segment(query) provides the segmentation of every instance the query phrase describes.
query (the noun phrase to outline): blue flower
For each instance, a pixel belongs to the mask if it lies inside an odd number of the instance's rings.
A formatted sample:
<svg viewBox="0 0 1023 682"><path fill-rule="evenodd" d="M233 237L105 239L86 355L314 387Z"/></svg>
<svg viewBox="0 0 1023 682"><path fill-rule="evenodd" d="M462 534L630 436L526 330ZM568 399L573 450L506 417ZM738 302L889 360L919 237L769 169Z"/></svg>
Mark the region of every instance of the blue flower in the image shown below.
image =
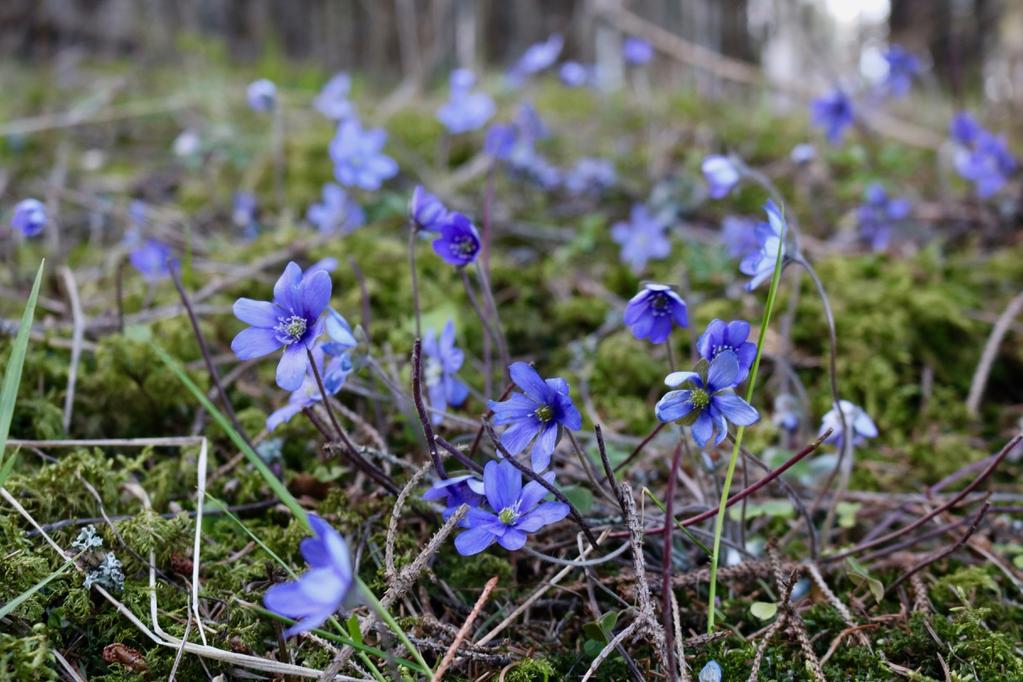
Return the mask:
<svg viewBox="0 0 1023 682"><path fill-rule="evenodd" d="M488 408L494 413L493 422L498 425L509 425L501 435L500 443L512 455L516 455L535 439L531 453L531 464L534 471L541 472L547 468L556 445L561 427L576 431L582 427L581 416L571 400L567 382L561 378L543 379L533 367L523 362L516 362L508 367L512 382L524 392L515 392L505 401L488 401Z"/></svg>
<svg viewBox="0 0 1023 682"><path fill-rule="evenodd" d="M867 187L864 197L864 203L858 208L858 215L860 234L872 247L876 252L885 249L890 238L891 229L894 225L907 218L911 210L911 204L907 198L892 198L888 196L883 186L879 183L874 183Z"/></svg>
<svg viewBox="0 0 1023 682"><path fill-rule="evenodd" d="M714 660L710 660L701 670L698 677L698 682L722 682L722 670L720 664Z"/></svg>
<svg viewBox="0 0 1023 682"><path fill-rule="evenodd" d="M334 183L325 183L322 189L322 200L309 206L305 218L322 233L346 235L365 224L365 215L364 211L357 201L352 197L340 186Z"/></svg>
<svg viewBox="0 0 1023 682"><path fill-rule="evenodd" d="M395 176L398 171L398 164L382 151L387 139L387 133L382 129L364 130L360 122L354 119L346 119L339 126L336 134L329 147L330 156L335 165L334 174L337 181L344 186L352 186L372 191L379 189L383 181Z"/></svg>
<svg viewBox="0 0 1023 682"><path fill-rule="evenodd" d="M816 156L816 148L810 143L798 143L790 152L789 157L792 162L798 165L802 165L810 163Z"/></svg>
<svg viewBox="0 0 1023 682"><path fill-rule="evenodd" d="M485 136L484 143L484 150L487 155L499 161L507 161L510 157L517 140L517 132L515 126L510 123L495 123L488 130Z"/></svg>
<svg viewBox="0 0 1023 682"><path fill-rule="evenodd" d="M974 183L976 193L981 198L988 198L1000 190L1017 168L1016 160L1011 153L1004 138L995 135L986 130L966 112L961 112L954 117L951 126L951 134L957 145L954 162L957 172L964 178Z"/></svg>
<svg viewBox="0 0 1023 682"><path fill-rule="evenodd" d="M330 275L324 270L311 271L304 277L300 266L290 261L274 287L273 301L268 302L242 298L238 299L233 306L234 314L243 322L252 326L237 334L230 345L239 359L246 360L262 357L283 347L284 351L277 367L276 380L279 387L293 392L301 386L308 364L306 350L312 348L323 327L320 317L329 302L332 287Z"/></svg>
<svg viewBox="0 0 1023 682"><path fill-rule="evenodd" d="M450 212L437 227L440 236L432 243L434 251L444 260L450 264L460 267L475 261L481 246L480 236L474 224L463 214L456 212Z"/></svg>
<svg viewBox="0 0 1023 682"><path fill-rule="evenodd" d="M815 125L823 129L829 142L834 145L840 142L845 130L852 125L854 118L854 112L852 102L842 89L837 88L829 93L812 101L811 109L812 119Z"/></svg>
<svg viewBox="0 0 1023 682"><path fill-rule="evenodd" d="M445 521L463 504L467 504L471 507L479 507L485 500L485 483L474 474L465 474L438 480L423 494L422 499L428 501L438 501L442 499L446 502L442 516ZM460 525L468 528L467 520L463 519Z"/></svg>
<svg viewBox="0 0 1023 682"><path fill-rule="evenodd" d="M661 284L647 283L627 304L624 314L624 321L636 339L648 339L651 343L658 344L668 340L674 324L680 327L688 327L687 306L683 299L669 287Z"/></svg>
<svg viewBox="0 0 1023 682"><path fill-rule="evenodd" d="M747 255L759 249L759 243L756 232L756 222L748 218L736 216L726 216L722 222L721 236L728 252L731 257L741 259Z"/></svg>
<svg viewBox="0 0 1023 682"><path fill-rule="evenodd" d="M339 72L330 78L315 98L313 102L314 108L325 117L334 121L338 121L355 116L355 106L348 98L351 86L351 80L347 73Z"/></svg>
<svg viewBox="0 0 1023 682"><path fill-rule="evenodd" d="M322 400L322 394L312 369L308 366L306 374L299 388L291 393L287 404L271 413L267 418L266 429L272 432L281 424L287 422L298 413ZM353 370L353 363L346 352L331 357L324 367L326 350L329 344L321 342L316 344L311 351L324 384L324 388L328 395L336 395L344 384L347 377Z"/></svg>
<svg viewBox="0 0 1023 682"><path fill-rule="evenodd" d="M713 362L721 353L728 351L735 353L739 371L736 384L742 383L746 378L755 358L756 352L756 344L747 340L750 332L750 324L743 320L736 320L726 323L719 319L714 319L699 338L697 342L697 349L700 355L709 362Z"/></svg>
<svg viewBox="0 0 1023 682"><path fill-rule="evenodd" d="M232 221L237 227L247 230L252 230L256 225L257 200L254 194L250 192L240 191L235 193L233 198Z"/></svg>
<svg viewBox="0 0 1023 682"><path fill-rule="evenodd" d="M789 433L793 433L797 430L802 419L802 413L799 400L791 394L783 393L777 396L774 401L774 413L772 421L781 428Z"/></svg>
<svg viewBox="0 0 1023 682"><path fill-rule="evenodd" d="M521 472L507 460L499 462L491 460L485 465L483 478L487 504L492 512L482 506L470 509L466 519L466 529L455 538L455 547L462 556L470 556L480 553L496 542L509 551L514 551L524 547L528 533L536 532L547 525L560 521L566 517L570 510L569 505L555 501L541 502L548 493L547 489L538 482L532 480L523 487ZM553 484L554 475L552 471L543 478Z"/></svg>
<svg viewBox="0 0 1023 682"><path fill-rule="evenodd" d="M727 434L728 422L741 426L748 426L759 420L758 412L734 392L734 386L739 382L740 372L736 354L731 351L720 352L710 364L704 358L696 365L696 371L670 373L664 381L669 387L688 386L682 389L670 391L659 400L655 408L656 417L662 422L680 421L683 425L690 426L693 437L702 449L713 436L715 445L720 444Z"/></svg>
<svg viewBox="0 0 1023 682"><path fill-rule="evenodd" d="M328 339L323 345L324 351L330 355L341 356L357 346L357 341L347 320L332 308L328 308L325 319L324 328Z"/></svg>
<svg viewBox="0 0 1023 682"><path fill-rule="evenodd" d="M154 282L169 276L171 266L173 262L171 251L168 246L154 239L147 239L132 250L129 255L129 262L142 276L147 282Z"/></svg>
<svg viewBox="0 0 1023 682"><path fill-rule="evenodd" d="M47 225L47 217L44 205L39 200L32 198L27 198L22 200L15 205L11 223L12 227L20 232L26 237L33 237L39 235Z"/></svg>
<svg viewBox="0 0 1023 682"><path fill-rule="evenodd" d="M464 363L464 352L455 346L455 330L453 322L448 320L438 340L432 329L428 330L423 340L422 349L426 357L424 365L424 380L427 387L430 405L435 411L432 416L433 424L439 424L443 419L443 414L449 406L457 407L463 404L468 396L469 388L455 375Z"/></svg>
<svg viewBox="0 0 1023 682"><path fill-rule="evenodd" d="M622 53L625 60L629 64L638 66L647 64L652 59L654 54L652 45L648 41L641 38L633 37L627 37L623 42L622 49Z"/></svg>
<svg viewBox="0 0 1023 682"><path fill-rule="evenodd" d="M490 96L482 92L473 92L472 88L475 83L475 78L471 71L464 69L456 69L451 73L450 80L451 90L450 99L437 110L437 119L443 124L450 134L455 135L473 131L482 128L495 112L497 107Z"/></svg>
<svg viewBox="0 0 1023 682"><path fill-rule="evenodd" d="M247 100L250 108L255 111L264 113L272 111L276 107L277 95L276 87L274 83L267 79L263 78L250 83L247 88Z"/></svg>
<svg viewBox="0 0 1023 682"><path fill-rule="evenodd" d="M449 216L449 211L439 199L421 186L417 186L414 190L409 203L409 216L415 225L416 229L430 232L437 231L439 227Z"/></svg>
<svg viewBox="0 0 1023 682"><path fill-rule="evenodd" d="M563 63L559 69L559 78L564 85L571 88L577 88L587 86L591 87L597 85L597 76L596 67L592 65L584 65L574 61L568 61Z"/></svg>
<svg viewBox="0 0 1023 682"><path fill-rule="evenodd" d="M877 437L878 431L874 422L863 409L847 400L840 400L839 405L847 426L851 429L852 435L851 444L855 446L861 445L868 439ZM842 420L837 409L833 407L823 416L819 434L821 435L830 428L832 433L825 442L831 444L835 444L840 451L843 447L844 440L843 435Z"/></svg>
<svg viewBox="0 0 1023 682"><path fill-rule="evenodd" d="M634 204L631 210L629 222L617 222L612 229L612 239L621 246L620 258L622 262L629 264L636 273L642 271L648 260L666 258L671 252L671 243L665 233L667 225L652 214L644 204Z"/></svg>
<svg viewBox="0 0 1023 682"><path fill-rule="evenodd" d="M578 160L573 168L564 174L563 179L564 187L570 194L578 196L586 194L593 195L598 195L616 184L617 178L614 164L606 159L585 157Z"/></svg>
<svg viewBox="0 0 1023 682"><path fill-rule="evenodd" d="M283 632L285 637L309 631L320 626L343 605L353 586L355 577L350 552L343 537L325 521L315 514L309 514L308 519L316 537L303 539L299 548L310 568L295 581L273 585L264 595L263 601L267 609L279 615L299 621Z"/></svg>
<svg viewBox="0 0 1023 682"><path fill-rule="evenodd" d="M705 158L701 166L702 171L708 184L708 191L710 198L719 199L724 197L737 185L741 178L740 170L729 157L718 155L712 155Z"/></svg>
<svg viewBox="0 0 1023 682"><path fill-rule="evenodd" d="M888 71L882 86L884 92L894 97L900 98L906 95L911 87L913 77L920 73L920 64L917 57L899 45L893 45L884 53L884 58L887 63Z"/></svg>
<svg viewBox="0 0 1023 682"><path fill-rule="evenodd" d="M747 255L740 264L740 272L752 277L751 281L745 286L750 292L773 275L778 256L780 250L784 259L784 235L786 231L786 225L780 210L773 201L769 200L765 206L769 219L767 223L758 223L756 233L759 245L758 250Z"/></svg>
<svg viewBox="0 0 1023 682"><path fill-rule="evenodd" d="M564 42L563 36L559 33L553 33L545 41L531 45L509 71L507 75L511 84L515 86L521 85L527 78L548 68L554 64L561 52Z"/></svg>

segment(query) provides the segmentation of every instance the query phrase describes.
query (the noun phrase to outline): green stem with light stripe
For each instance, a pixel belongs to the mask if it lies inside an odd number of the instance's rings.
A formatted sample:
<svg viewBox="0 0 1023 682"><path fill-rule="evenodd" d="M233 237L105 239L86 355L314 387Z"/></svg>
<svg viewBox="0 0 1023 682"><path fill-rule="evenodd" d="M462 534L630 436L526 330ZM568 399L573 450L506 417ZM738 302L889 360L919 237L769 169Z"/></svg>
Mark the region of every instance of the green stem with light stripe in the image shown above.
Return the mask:
<svg viewBox="0 0 1023 682"><path fill-rule="evenodd" d="M720 547L729 493L746 427L740 425L736 431L733 447L721 492L719 506L715 521L709 581L708 614L708 633L713 632L715 624L716 583L720 553ZM779 239L780 244L764 312L758 336L757 351L751 369L745 395L746 403L751 402L764 346L764 342L777 296L785 250L784 246L788 231L783 212L783 229Z"/></svg>

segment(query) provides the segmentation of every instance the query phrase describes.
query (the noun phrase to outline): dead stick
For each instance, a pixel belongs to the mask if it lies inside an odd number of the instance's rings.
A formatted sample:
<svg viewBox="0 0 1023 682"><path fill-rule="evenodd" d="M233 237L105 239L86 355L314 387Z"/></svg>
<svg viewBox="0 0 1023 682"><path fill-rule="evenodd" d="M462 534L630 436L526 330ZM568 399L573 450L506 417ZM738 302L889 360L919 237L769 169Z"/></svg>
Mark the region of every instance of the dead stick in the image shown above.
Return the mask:
<svg viewBox="0 0 1023 682"><path fill-rule="evenodd" d="M485 585L472 610L463 624L456 634L455 638L435 672L430 682L439 682L454 659L458 649L469 633L472 626L492 592L498 584L499 577L494 575Z"/></svg>

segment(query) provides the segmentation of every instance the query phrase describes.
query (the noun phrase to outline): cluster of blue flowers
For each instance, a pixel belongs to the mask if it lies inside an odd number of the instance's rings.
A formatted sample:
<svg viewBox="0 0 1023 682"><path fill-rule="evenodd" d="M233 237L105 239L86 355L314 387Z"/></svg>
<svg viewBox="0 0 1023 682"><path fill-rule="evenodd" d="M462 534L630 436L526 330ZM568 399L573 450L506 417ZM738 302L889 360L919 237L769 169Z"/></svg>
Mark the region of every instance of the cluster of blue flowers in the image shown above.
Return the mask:
<svg viewBox="0 0 1023 682"><path fill-rule="evenodd" d="M955 167L960 176L973 183L977 196L983 199L994 195L1005 185L1009 178L1017 169L1017 161L1011 153L1003 136L997 136L985 129L968 112L960 112L954 116L950 128L951 137L955 147Z"/></svg>

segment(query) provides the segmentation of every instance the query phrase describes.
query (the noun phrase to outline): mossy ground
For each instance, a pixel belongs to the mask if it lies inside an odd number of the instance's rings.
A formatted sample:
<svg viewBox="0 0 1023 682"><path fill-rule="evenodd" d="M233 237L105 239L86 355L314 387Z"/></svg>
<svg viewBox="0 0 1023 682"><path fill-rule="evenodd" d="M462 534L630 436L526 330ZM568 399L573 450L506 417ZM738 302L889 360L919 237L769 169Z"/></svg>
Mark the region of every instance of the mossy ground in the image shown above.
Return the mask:
<svg viewBox="0 0 1023 682"><path fill-rule="evenodd" d="M666 364L664 350L636 340L620 326L595 334L636 291L641 278L620 264L608 228L651 190L651 165L672 167L671 195L679 216L671 259L652 263L641 279L687 284L690 324L697 331L715 317L759 318L763 297L740 293L734 260L698 229L716 225L725 208L702 200L697 168L706 147L735 149L753 166L771 164L809 136L803 119L771 114L763 102L709 103L693 94L676 94L639 107L630 96L571 92L547 83L534 93L535 104L556 134L543 149L566 166L579 156L607 155L617 164L621 185L598 203L576 202L497 176L492 281L511 351L586 391L605 428L638 437L649 431ZM861 491L915 492L997 449L1021 419L1023 346L1007 342L996 360L980 419L969 419L963 402L992 320L1023 281L1023 247L1009 230L980 234L922 221L901 248L886 255L828 248L824 240L849 227L847 214L868 181L880 177L918 197L932 197L933 156L879 139L859 138L839 151L820 148L829 176L812 189L797 173L779 173L778 182L805 234L823 246L810 250L838 320L838 377L843 393L875 417L881 436L859 452L852 487ZM66 186L124 207L131 196L182 212L167 224L180 248L185 286L194 292L236 267L313 238L299 216L331 176L325 148L331 129L305 106L325 74L270 59L257 70L283 84L289 108L285 205L276 205L265 121L242 107L241 86L251 74L217 63L217 46L197 42L204 74L186 85L174 69L154 69L147 79L129 76L133 97L194 98L190 108L212 150L201 165L174 160L167 150L182 121L173 113L6 139L0 157L18 194L40 193L62 144L73 152ZM90 485L111 517L124 516L117 538L104 522L96 528L125 564L123 602L139 615L149 613L145 553L156 549L161 624L174 636L185 632L189 576L174 570L191 551L197 448L107 448L49 451L56 461L25 449L7 486L41 524L102 515ZM173 436L192 432L197 406L146 343L97 325L82 356L71 429L60 425L69 363L64 296L51 267L38 319L46 332L30 346L11 436L26 439ZM934 612L895 619L897 597L867 611L867 592L838 573L832 588L879 620L866 631L874 650L841 645L824 666L829 679L892 680L891 663L912 670L918 679L943 679L942 658L956 680L1023 679L1019 652L1023 623L1017 588L994 565L967 567L955 559L938 562L925 573ZM391 117L389 149L407 171L383 191L366 196L367 226L299 253L302 262L335 257L333 306L369 330L372 354L386 366L405 362L414 331L405 250L404 203L417 174L437 179L441 129L432 116L436 98L415 101ZM56 679L55 649L97 681L166 678L176 653L153 643L67 571L17 609L0 633L0 679ZM202 590L218 617L206 634L217 647L260 654L276 649L277 624L250 607L281 570L225 517L208 515L203 525ZM317 452L314 429L298 418L273 434L284 440L280 465L295 491L303 471L319 481L305 496L349 538L359 538L363 579L382 587L383 533L391 502L379 492L352 499L341 486L351 475ZM90 317L115 319L115 271L107 258L125 225L109 215L91 239L88 224L96 206L66 199L60 221L63 261L77 272ZM787 274L778 310L795 306L788 360L806 391L811 420L829 409L828 338L820 302L805 277L795 294ZM556 631L524 625L508 633L517 645L507 680L552 680L579 677L589 664L580 615ZM431 567L469 605L489 576L501 576L494 602L508 610L535 588L536 566L496 552L465 561L448 544ZM0 604L25 591L61 566L53 552L7 507L0 514ZM453 318L468 356L481 357L484 338L456 274L423 248L418 267L425 326ZM12 73L18 95L0 101L0 119L73 105L94 80L128 74L127 65L84 65L82 84L56 96L36 69ZM240 326L228 309L237 296L270 297L271 268L259 275L235 279L204 303L203 330L219 355ZM254 435L283 397L273 384L272 362L248 368L229 390L244 427ZM345 392L343 402L384 432L391 453L421 463L415 422L384 402ZM298 567L302 528L272 502L241 517L269 548ZM205 389L209 385L191 329L182 314L143 323ZM696 670L712 658L722 665L725 680L745 679L757 644L735 635L689 652ZM256 472L240 464L211 479L208 492L233 507L270 499ZM4 292L23 290L45 250L44 244L5 245ZM149 287L128 270L122 303L128 315L178 302L168 281ZM782 637L766 648L763 679L807 679L797 643ZM245 241L229 223L230 196L241 187L259 192L262 232ZM819 601L803 614L818 657L846 626L833 608ZM724 592L727 626L747 636L763 625L749 615L750 591ZM399 564L415 556L435 526L413 516L404 523L395 549ZM706 594L702 590L680 591L686 631L702 632ZM118 642L144 653L145 674L102 659L101 650ZM758 405L767 412L781 382L770 337ZM201 429L213 440L211 471L235 455L223 432L203 420ZM483 178L458 190L451 203L479 218ZM660 490L667 461L648 456L631 476ZM200 679L228 668L185 655L177 679ZM330 656L312 642L292 647L295 662L322 667ZM767 420L747 435L750 448L759 452L777 442L778 432ZM755 214L765 196L744 188L726 210ZM626 663L614 654L597 678L624 679ZM100 169L86 171L76 161L90 148L107 155ZM480 142L474 138L451 148L450 163L471 157ZM6 294L0 298L1 316L14 319L25 301ZM997 489L1018 492L1017 477L1007 469L994 477ZM352 262L364 273L371 319L362 319L362 296ZM484 386L479 366L469 361L462 376L474 387ZM373 84L356 82L356 98L371 110ZM677 133L667 149L647 143L662 128ZM67 548L79 529L71 525L52 533ZM689 357L690 338L675 335L675 357ZM366 370L353 383L387 394ZM782 551L798 561L806 547L797 539ZM145 489L154 511L144 511L132 487ZM429 578L422 589L441 600L449 600ZM785 522L760 529L764 536L785 534ZM473 395L464 414L477 415L485 406ZM10 339L2 337L0 364L6 364Z"/></svg>

